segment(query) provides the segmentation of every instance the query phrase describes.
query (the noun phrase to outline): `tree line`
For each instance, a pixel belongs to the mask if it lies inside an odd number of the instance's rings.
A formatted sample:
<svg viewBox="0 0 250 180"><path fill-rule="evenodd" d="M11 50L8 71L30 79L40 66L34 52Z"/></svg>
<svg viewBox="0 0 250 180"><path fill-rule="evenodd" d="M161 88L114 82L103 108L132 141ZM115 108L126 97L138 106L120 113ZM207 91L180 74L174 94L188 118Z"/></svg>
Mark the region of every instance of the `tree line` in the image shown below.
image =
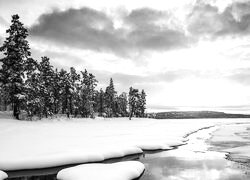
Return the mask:
<svg viewBox="0 0 250 180"><path fill-rule="evenodd" d="M19 113L26 112L28 118L35 116L42 118L58 114L65 114L69 117L89 117L94 118L95 115L106 117L133 117L131 116L141 117L145 117L146 101L146 95L144 90L140 91L130 87L128 95L124 92L119 95L115 89L113 80L111 77L109 84L104 91L103 89L97 90L96 88L98 82L93 74L85 70L78 72L73 66L68 71L63 69L59 70L51 65L49 57L43 56L40 61L32 59L29 44L26 38L28 37L28 31L20 21L18 15L13 15L10 27L5 31L8 35L0 49L4 56L1 60L0 77L0 90L2 101L7 105L11 105L13 112L13 116L17 119L21 118Z"/></svg>

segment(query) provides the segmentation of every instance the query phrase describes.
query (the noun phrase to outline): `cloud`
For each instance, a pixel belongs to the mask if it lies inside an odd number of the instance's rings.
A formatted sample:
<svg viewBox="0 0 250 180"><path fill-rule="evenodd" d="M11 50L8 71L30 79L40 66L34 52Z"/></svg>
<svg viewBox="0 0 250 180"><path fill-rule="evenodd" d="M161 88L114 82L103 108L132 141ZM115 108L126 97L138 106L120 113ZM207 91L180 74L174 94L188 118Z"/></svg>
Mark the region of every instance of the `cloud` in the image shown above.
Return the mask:
<svg viewBox="0 0 250 180"><path fill-rule="evenodd" d="M0 25L6 27L10 24L8 23L7 23L0 15Z"/></svg>
<svg viewBox="0 0 250 180"><path fill-rule="evenodd" d="M187 37L182 29L177 29L164 24L170 18L168 14L160 11L149 9L140 9L134 10L122 17L123 27L115 28L114 23L114 19L103 12L88 8L83 8L79 9L69 9L65 11L54 11L51 13L44 14L39 17L38 22L30 28L31 35L40 39L44 39L48 41L52 41L61 45L77 47L83 49L88 49L98 51L104 51L113 53L124 56L148 50L155 50L157 51L183 47L187 46L189 42L189 38Z"/></svg>
<svg viewBox="0 0 250 180"><path fill-rule="evenodd" d="M132 75L120 73L113 73L102 71L93 71L99 81L103 82L108 81L111 76L116 84L117 83L121 86L127 88L130 86L140 86L140 84L146 84L150 87L150 84L154 86L157 83L162 83L160 82L166 83L170 83L176 81L181 80L195 76L200 76L201 72L190 70L183 70L181 69L179 70L162 72L153 74L146 75Z"/></svg>
<svg viewBox="0 0 250 180"><path fill-rule="evenodd" d="M246 85L250 85L250 68L242 68L234 70L234 72L230 75L227 76L227 78L241 84Z"/></svg>
<svg viewBox="0 0 250 180"><path fill-rule="evenodd" d="M209 35L213 37L219 37L229 35L236 36L249 34L250 30L250 2L236 2L229 5L221 12L219 11L218 7L198 1L187 18L188 26L188 30L191 34L200 36Z"/></svg>

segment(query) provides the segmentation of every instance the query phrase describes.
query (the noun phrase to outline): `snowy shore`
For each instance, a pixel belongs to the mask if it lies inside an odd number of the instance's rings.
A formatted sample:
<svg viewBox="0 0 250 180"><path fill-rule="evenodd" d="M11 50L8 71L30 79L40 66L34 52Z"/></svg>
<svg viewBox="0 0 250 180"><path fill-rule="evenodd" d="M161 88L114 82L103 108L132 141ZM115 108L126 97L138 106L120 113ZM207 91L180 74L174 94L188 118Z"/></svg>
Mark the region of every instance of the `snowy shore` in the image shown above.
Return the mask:
<svg viewBox="0 0 250 180"><path fill-rule="evenodd" d="M96 162L100 162L106 159L122 157L128 155L141 153L145 150L170 149L174 146L185 143L185 135L205 127L221 124L228 124L238 122L249 122L249 119L190 119L168 120L143 119L135 118L130 121L128 118L113 118L111 119L98 118L94 119L60 119L36 121L19 121L11 119L0 119L0 142L1 146L0 161L0 169L4 171L26 169L30 169L51 167L69 164Z"/></svg>

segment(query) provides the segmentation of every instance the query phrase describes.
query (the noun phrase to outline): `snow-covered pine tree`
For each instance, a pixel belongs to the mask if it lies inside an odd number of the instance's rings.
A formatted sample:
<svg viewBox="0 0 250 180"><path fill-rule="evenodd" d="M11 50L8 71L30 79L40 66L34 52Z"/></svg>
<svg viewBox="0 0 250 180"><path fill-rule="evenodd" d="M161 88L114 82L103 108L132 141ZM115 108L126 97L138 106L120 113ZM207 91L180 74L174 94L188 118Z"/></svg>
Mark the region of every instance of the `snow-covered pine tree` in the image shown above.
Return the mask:
<svg viewBox="0 0 250 180"><path fill-rule="evenodd" d="M128 105L127 94L124 92L118 96L117 100L118 108L118 112L122 117L126 117L128 114L127 109Z"/></svg>
<svg viewBox="0 0 250 180"><path fill-rule="evenodd" d="M105 94L103 90L101 88L99 94L98 92L97 106L98 112L100 116L105 116L104 113L105 113L104 109L105 111Z"/></svg>
<svg viewBox="0 0 250 180"><path fill-rule="evenodd" d="M40 87L40 97L43 97L43 105L44 103L43 111L43 115L44 113L45 117L48 117L48 115L52 115L53 113L53 105L54 101L53 88L53 82L54 82L53 78L55 73L51 64L50 66L50 61L48 57L44 56L43 58L42 56L42 60L39 65L39 69Z"/></svg>
<svg viewBox="0 0 250 180"><path fill-rule="evenodd" d="M130 112L129 117L130 121L133 116L137 111L137 105L136 107L139 98L139 94L138 91L139 93L138 89L133 89L135 88L130 87L129 92L129 110Z"/></svg>
<svg viewBox="0 0 250 180"><path fill-rule="evenodd" d="M20 109L21 104L24 98L24 74L25 68L24 64L27 59L31 54L28 42L26 39L28 35L28 31L27 30L20 21L18 15L13 15L12 18L10 28L6 30L8 36L1 47L0 46L0 51L5 53L3 53L5 57L0 60L2 63L1 74L0 73L1 79L1 83L2 87L6 94L8 99L8 103L11 103L13 108L13 114L16 119L19 119Z"/></svg>
<svg viewBox="0 0 250 180"><path fill-rule="evenodd" d="M105 96L105 98L106 108L105 108L107 112L105 112L109 118L110 117L116 116L117 112L116 101L115 103L116 99L117 93L115 90L113 80L111 77L110 80L109 86L106 87Z"/></svg>
<svg viewBox="0 0 250 180"><path fill-rule="evenodd" d="M52 88L53 94L53 114L58 114L61 108L61 88L60 75L57 68L56 68L53 74L53 79L52 77L53 84Z"/></svg>
<svg viewBox="0 0 250 180"><path fill-rule="evenodd" d="M42 114L42 108L43 106L42 101L43 103L42 98L40 95L40 82L38 70L38 62L35 60L31 58L28 58L25 64L26 73L25 84L25 100L23 104L23 109L25 109L27 113L29 118L30 118L35 115L38 115L40 118Z"/></svg>
<svg viewBox="0 0 250 180"><path fill-rule="evenodd" d="M71 67L70 70L70 79L72 90L71 94L72 94L70 101L70 114L74 114L75 118L77 116L78 112L79 104L80 102L79 97L80 99L79 95L80 79L80 75L76 72L75 68Z"/></svg>
<svg viewBox="0 0 250 180"><path fill-rule="evenodd" d="M85 68L85 71L83 72L81 71L82 76L81 79L81 86L80 97L81 101L80 106L80 114L84 117L94 117L94 110L93 106L94 102L94 98L95 88L97 84L97 80L96 80L94 75L90 73L89 74Z"/></svg>
<svg viewBox="0 0 250 180"><path fill-rule="evenodd" d="M139 99L139 103L140 117L145 117L146 103L146 94L144 90L142 90L139 97L141 97Z"/></svg>
<svg viewBox="0 0 250 180"><path fill-rule="evenodd" d="M70 79L70 75L66 70L62 69L61 70L59 74L60 79L60 83L61 93L60 91L62 106L62 112L63 114L67 114L68 119L69 118L70 110L70 101L72 97L73 88L72 88Z"/></svg>

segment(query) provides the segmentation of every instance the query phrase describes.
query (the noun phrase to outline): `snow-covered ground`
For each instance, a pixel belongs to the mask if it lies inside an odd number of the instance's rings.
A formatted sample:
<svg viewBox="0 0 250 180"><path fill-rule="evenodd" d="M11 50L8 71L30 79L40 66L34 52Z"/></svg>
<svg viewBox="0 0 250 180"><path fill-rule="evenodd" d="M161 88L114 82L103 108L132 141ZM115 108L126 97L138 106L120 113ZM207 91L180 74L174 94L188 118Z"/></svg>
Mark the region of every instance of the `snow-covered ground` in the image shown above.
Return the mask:
<svg viewBox="0 0 250 180"><path fill-rule="evenodd" d="M135 161L124 161L126 162L121 162L110 164L103 164L99 163L99 164L95 163L91 164L85 164L61 170L57 175L57 179L60 180L84 180L82 179L91 180L96 180L100 179L105 180L131 180L137 178L142 174L144 170L144 166L142 163Z"/></svg>
<svg viewBox="0 0 250 180"><path fill-rule="evenodd" d="M75 163L98 162L103 160L142 152L142 150L157 149L167 149L171 148L170 146L182 144L185 139L183 136L198 129L209 126L222 123L240 122L249 121L248 119L202 119L168 120L142 119L133 118L131 121L126 118L115 118L111 119L98 118L94 119L61 119L34 121L19 121L11 119L0 119L0 142L1 146L0 155L0 170L6 170L29 169L49 167Z"/></svg>

